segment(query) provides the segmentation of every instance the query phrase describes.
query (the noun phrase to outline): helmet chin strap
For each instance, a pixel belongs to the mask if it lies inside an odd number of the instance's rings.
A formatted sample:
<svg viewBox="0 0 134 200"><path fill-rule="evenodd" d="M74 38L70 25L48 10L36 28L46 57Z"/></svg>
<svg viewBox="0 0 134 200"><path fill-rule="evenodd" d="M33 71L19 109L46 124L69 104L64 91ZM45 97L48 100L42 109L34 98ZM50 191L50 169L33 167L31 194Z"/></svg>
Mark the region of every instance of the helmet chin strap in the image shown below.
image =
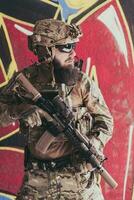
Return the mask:
<svg viewBox="0 0 134 200"><path fill-rule="evenodd" d="M51 81L52 87L55 87L56 82L54 73L54 69L53 60L55 56L55 48L53 47L49 48L51 47L47 48L49 47L46 47L46 50L48 54L47 53L48 57L45 55L45 62L47 62L47 64L50 64L52 72L52 83Z"/></svg>
<svg viewBox="0 0 134 200"><path fill-rule="evenodd" d="M51 54L52 62L55 56L55 46L51 47Z"/></svg>
<svg viewBox="0 0 134 200"><path fill-rule="evenodd" d="M35 49L34 47L34 54L38 56L38 61L42 63L42 62L46 62L47 64L51 63L53 59L52 52L51 48L47 48L49 47L39 45L38 47L37 45Z"/></svg>
<svg viewBox="0 0 134 200"><path fill-rule="evenodd" d="M51 67L52 77L52 81L51 83L53 88L55 85L55 81L54 70L53 61L55 53L54 52L52 49L52 48L55 49L52 47L48 47L39 45L38 47L37 45L35 49L34 47L34 54L38 56L38 61L42 64L44 63L45 65L43 66L48 65L49 65L50 69Z"/></svg>

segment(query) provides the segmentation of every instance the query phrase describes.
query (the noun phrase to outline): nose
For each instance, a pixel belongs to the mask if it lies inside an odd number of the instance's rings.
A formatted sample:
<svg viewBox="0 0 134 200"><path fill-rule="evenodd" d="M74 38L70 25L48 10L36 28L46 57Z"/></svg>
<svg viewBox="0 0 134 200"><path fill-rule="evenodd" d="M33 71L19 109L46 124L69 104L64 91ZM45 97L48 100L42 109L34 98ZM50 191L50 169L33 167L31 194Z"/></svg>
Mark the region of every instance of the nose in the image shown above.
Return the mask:
<svg viewBox="0 0 134 200"><path fill-rule="evenodd" d="M74 58L76 55L75 49L71 49L73 50L70 52L71 57Z"/></svg>

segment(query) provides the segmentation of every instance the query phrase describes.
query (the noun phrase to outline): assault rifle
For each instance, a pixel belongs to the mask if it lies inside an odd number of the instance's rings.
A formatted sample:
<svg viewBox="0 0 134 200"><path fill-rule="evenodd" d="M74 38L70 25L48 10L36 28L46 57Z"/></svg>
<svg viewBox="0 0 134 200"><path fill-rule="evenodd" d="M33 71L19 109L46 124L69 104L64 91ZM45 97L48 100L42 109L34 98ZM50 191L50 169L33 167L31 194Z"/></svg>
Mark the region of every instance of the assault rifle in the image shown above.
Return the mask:
<svg viewBox="0 0 134 200"><path fill-rule="evenodd" d="M70 140L73 145L79 148L85 157L88 162L91 163L92 167L95 168L104 179L112 188L116 188L118 184L116 182L112 177L102 165L102 164L98 158L97 152L95 151L93 147L90 143L85 136L84 136L75 128L74 121L73 113L72 112L65 103L59 95L58 95L51 100L45 99L36 89L22 73L19 73L15 78L18 83L30 94L31 98L35 105L44 110L48 115L46 115L46 119L50 133L54 135L55 136L60 133L63 132L68 139Z"/></svg>

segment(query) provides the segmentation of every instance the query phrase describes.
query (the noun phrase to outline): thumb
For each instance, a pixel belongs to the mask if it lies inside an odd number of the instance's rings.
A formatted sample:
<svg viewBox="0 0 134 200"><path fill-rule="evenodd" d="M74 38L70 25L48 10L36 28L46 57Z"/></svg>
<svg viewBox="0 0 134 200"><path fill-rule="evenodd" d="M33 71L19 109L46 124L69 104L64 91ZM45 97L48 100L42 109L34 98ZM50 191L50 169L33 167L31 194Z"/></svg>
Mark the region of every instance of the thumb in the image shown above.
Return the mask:
<svg viewBox="0 0 134 200"><path fill-rule="evenodd" d="M39 113L41 118L46 118L48 121L52 121L54 119L50 116L51 115L47 113L47 112L40 108L37 108L37 112Z"/></svg>

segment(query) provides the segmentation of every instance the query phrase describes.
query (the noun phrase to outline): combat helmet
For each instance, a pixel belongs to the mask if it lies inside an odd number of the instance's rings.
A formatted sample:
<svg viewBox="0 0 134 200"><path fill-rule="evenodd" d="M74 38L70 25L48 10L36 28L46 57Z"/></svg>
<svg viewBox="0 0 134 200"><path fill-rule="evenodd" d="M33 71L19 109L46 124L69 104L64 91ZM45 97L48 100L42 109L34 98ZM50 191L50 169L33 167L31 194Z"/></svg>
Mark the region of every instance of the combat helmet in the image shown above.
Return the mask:
<svg viewBox="0 0 134 200"><path fill-rule="evenodd" d="M62 21L53 19L43 19L45 20L40 20L36 22L34 27L33 29L33 33L32 35L28 37L28 46L30 50L34 52L38 57L40 59L52 60L51 59L51 47L58 45L62 45L71 43L75 43L79 41L79 37L83 36L82 35L82 33L79 27L80 26L78 26L74 24L68 24Z"/></svg>

